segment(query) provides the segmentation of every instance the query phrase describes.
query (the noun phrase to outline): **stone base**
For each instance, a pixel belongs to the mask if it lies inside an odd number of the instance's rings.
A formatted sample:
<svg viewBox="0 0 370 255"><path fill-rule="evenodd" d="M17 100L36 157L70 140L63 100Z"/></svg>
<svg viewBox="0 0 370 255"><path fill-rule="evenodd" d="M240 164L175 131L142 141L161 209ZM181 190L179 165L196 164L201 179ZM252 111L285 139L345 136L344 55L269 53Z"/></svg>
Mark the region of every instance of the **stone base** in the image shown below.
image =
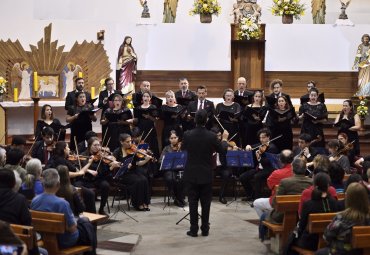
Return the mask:
<svg viewBox="0 0 370 255"><path fill-rule="evenodd" d="M349 20L351 19L337 19L335 23L335 25L340 26L354 26L355 24L351 21Z"/></svg>

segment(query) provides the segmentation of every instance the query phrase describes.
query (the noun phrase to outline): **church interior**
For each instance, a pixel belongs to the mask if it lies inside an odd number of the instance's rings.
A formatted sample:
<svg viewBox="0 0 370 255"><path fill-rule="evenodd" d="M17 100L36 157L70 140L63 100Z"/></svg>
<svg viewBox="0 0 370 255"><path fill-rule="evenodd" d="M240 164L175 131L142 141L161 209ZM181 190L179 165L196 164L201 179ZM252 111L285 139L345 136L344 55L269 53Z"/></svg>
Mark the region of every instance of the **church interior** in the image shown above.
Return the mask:
<svg viewBox="0 0 370 255"><path fill-rule="evenodd" d="M61 134L72 150L81 142L89 143L84 134L78 138L82 126L73 126L74 116L80 113L67 109L68 93L79 90L77 86L79 78L83 80L87 103L93 102L88 114L90 128L102 142L102 146L117 145L111 152L123 145L120 128L103 129L101 121L107 108L115 109L116 93L125 104L133 121L126 120L125 129L133 133L136 115L135 94L141 93L139 105L145 101L143 84L149 82L150 106L158 99L160 107L167 104L170 91L181 106L175 91L184 91L181 82L187 80L187 91L195 92L193 101L198 102L198 92L205 89L206 99L213 102L216 112L220 113L218 105L227 102L227 91L232 92L234 103L238 98L240 77L245 77L245 90L251 94L239 96L241 109L232 113L231 121L236 116L245 116L244 111L250 104L252 109L256 93L260 92L266 103L266 111L259 120L261 130L272 117L281 95L294 114L289 121L290 146L279 149L279 153L286 149L293 150L302 139L304 117L302 96L307 94L306 103L310 105L312 91L308 85L313 82L317 96L325 97L320 104L325 106L325 122L319 122L314 115L314 124L319 123L321 131L317 136L328 158L347 153L347 149L330 150L331 140L338 140L339 128L335 124L343 118L345 100L350 100L354 129L348 128L356 135L353 141L347 135L347 144L358 149L350 167L354 169L364 167L370 153L370 122L368 104L370 97L370 2L366 0L186 0L81 0L77 1L35 0L1 0L0 25L0 147L5 149L13 145L14 137L20 137L25 141L24 154L29 157L38 141L44 139L44 128L37 133L37 122L44 118L44 106L49 105L54 118L59 120L63 131L52 135L58 141ZM110 190L107 202L100 191L101 186L88 189L96 191L95 211L104 216L94 221L97 231L97 254L243 254L282 254L289 235L296 226L299 200L278 202L285 213L285 221L279 224L265 224L271 238L260 242L259 233L263 219L256 211L238 170L230 172L230 179L225 189L222 175L215 172L213 179L213 197L210 215L210 235L193 238L185 235L190 223L188 219L189 205L185 199L177 199L171 192L158 168L162 167L161 162L155 162L157 170L148 178L149 202L143 207L132 203L128 186L118 186ZM220 121L215 117L219 132L226 130L237 139L233 146L243 151L252 141L257 143L257 150L263 145L256 130L251 136L241 117L237 132L230 131L227 122ZM152 116L155 120L151 132L139 132L139 141L144 137L151 141L154 132L157 150L151 158L159 157L163 148L168 144L168 123L160 115ZM274 5L298 3L302 4L304 12L288 15L291 21L284 20L286 15L274 15ZM241 36L243 17L254 20L260 36L249 39ZM207 15L191 14L196 2L201 2L200 6L218 4L222 9ZM264 180L261 197L253 193L253 199L269 198L271 191ZM203 108L203 99L195 107L195 112L190 111L190 103L185 101L189 119L193 119L196 111ZM370 254L370 246L364 241L358 246L353 241L351 246ZM100 98L111 80L116 91ZM273 96L276 83L280 84L280 95L274 97L271 105L267 95ZM297 247L293 254L314 254ZM268 136L275 137L274 124L270 124ZM344 179L357 172L345 170ZM76 250L56 254L83 254ZM315 250L325 247L324 240L319 236L321 242ZM82 169L77 149L77 169ZM325 229L323 223L317 235L322 236ZM362 234L370 238L370 226ZM316 142L316 137L312 137L307 147ZM109 107L105 108L97 105L106 104L109 99ZM331 221L332 217L325 221L325 228ZM175 117L182 116L183 112L178 111ZM296 209L287 209L288 203ZM183 134L176 134L180 140ZM101 200L107 203L102 207Z"/></svg>

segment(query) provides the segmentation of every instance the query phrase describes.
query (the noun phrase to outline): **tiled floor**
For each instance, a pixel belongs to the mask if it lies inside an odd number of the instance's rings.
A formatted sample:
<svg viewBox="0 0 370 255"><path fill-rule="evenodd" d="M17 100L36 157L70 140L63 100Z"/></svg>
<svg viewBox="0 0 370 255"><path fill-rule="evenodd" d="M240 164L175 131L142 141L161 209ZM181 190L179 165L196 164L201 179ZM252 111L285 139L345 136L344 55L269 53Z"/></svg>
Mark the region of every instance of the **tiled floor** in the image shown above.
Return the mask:
<svg viewBox="0 0 370 255"><path fill-rule="evenodd" d="M147 212L127 211L129 215L135 218L139 222L136 222L120 211L112 218L118 221L110 224L102 225L98 227L98 240L103 244L105 249L101 249L98 244L98 254L102 255L129 254L141 255L148 254L172 255L199 254L220 254L224 255L243 254L270 254L266 246L258 240L258 231L255 221L250 222L245 220L255 220L257 216L253 208L243 202L235 202L228 206L221 204L216 199L212 202L210 218L210 235L207 237L199 236L195 238L186 236L186 232L189 228L189 221L185 219L177 225L175 223L188 213L188 207L180 208L172 205L163 209L164 205L162 197L152 198L151 211ZM117 249L123 249L119 251L114 251L113 246ZM111 211L115 212L115 207ZM110 248L108 244L112 244Z"/></svg>

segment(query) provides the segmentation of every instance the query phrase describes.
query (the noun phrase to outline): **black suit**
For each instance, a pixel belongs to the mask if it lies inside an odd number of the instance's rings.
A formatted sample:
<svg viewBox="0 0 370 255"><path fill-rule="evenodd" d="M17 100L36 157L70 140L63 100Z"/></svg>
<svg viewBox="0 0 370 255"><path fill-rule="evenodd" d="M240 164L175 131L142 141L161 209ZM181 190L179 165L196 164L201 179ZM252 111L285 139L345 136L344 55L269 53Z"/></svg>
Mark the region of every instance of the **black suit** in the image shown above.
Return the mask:
<svg viewBox="0 0 370 255"><path fill-rule="evenodd" d="M212 155L215 151L221 154L225 154L227 149L227 142L222 142L218 140L215 134L204 127L197 127L192 130L185 132L182 144L182 150L187 152L187 160L184 173L184 180L187 185L188 196L190 212L190 221L191 225L190 230L193 233L197 233L199 228L198 225L198 201L201 201L202 214L201 218L202 222L201 229L203 233L208 233L209 227L209 215L212 196Z"/></svg>
<svg viewBox="0 0 370 255"><path fill-rule="evenodd" d="M175 92L175 97L177 102L179 98L184 98L188 99L192 101L194 101L198 98L197 97L194 91L186 90L184 97L182 94L182 90L179 90ZM184 118L182 118L181 121L182 128L184 132L193 128L193 126L192 122L188 121ZM189 105L187 104L183 104L183 106L187 107Z"/></svg>
<svg viewBox="0 0 370 255"><path fill-rule="evenodd" d="M66 97L65 104L65 110L67 110L71 107L75 105L75 95L77 91L76 90L68 92ZM90 102L91 100L91 94L89 92L85 91L84 91L86 95L86 102Z"/></svg>
<svg viewBox="0 0 370 255"><path fill-rule="evenodd" d="M108 98L111 94L120 93L120 91L116 90L112 90L112 92L109 96L108 94L108 90L104 90L99 93L99 97L98 108L101 108L101 119L104 113L109 107L109 102L108 100L105 104L103 103L104 99L104 98ZM103 137L106 131L106 125L102 125L102 131Z"/></svg>
<svg viewBox="0 0 370 255"><path fill-rule="evenodd" d="M48 161L51 156L51 152L49 151L45 148L45 144L43 140L35 142L35 143L32 150L31 155L32 158L36 158L40 160L42 164L44 164L46 165Z"/></svg>
<svg viewBox="0 0 370 255"><path fill-rule="evenodd" d="M205 99L203 103L203 109L207 111L208 119L209 117L207 124L206 123L206 128L209 129L212 127L214 113L215 111L214 103L212 101ZM190 114L194 117L194 113L198 110L199 104L198 100L194 100L196 101L191 101L188 106L188 114ZM194 128L195 126L195 124L193 120L191 122L191 127Z"/></svg>

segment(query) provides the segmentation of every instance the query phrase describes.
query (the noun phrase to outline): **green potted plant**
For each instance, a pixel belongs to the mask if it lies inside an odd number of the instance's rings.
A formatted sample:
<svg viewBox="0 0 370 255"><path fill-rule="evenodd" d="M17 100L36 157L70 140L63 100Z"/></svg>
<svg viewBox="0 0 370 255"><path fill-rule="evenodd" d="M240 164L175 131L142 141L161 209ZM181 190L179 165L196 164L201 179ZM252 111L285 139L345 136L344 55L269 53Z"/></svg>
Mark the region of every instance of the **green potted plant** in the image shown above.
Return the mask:
<svg viewBox="0 0 370 255"><path fill-rule="evenodd" d="M190 15L192 16L196 14L199 14L201 23L211 23L212 21L212 16L213 14L217 16L221 13L221 7L218 2L217 0L195 0L192 8L190 11Z"/></svg>
<svg viewBox="0 0 370 255"><path fill-rule="evenodd" d="M272 14L276 16L282 16L282 23L285 24L289 24L293 23L293 17L296 19L300 19L300 17L305 14L304 13L305 9L306 9L305 4L300 3L300 0L273 0L273 5L271 8Z"/></svg>

